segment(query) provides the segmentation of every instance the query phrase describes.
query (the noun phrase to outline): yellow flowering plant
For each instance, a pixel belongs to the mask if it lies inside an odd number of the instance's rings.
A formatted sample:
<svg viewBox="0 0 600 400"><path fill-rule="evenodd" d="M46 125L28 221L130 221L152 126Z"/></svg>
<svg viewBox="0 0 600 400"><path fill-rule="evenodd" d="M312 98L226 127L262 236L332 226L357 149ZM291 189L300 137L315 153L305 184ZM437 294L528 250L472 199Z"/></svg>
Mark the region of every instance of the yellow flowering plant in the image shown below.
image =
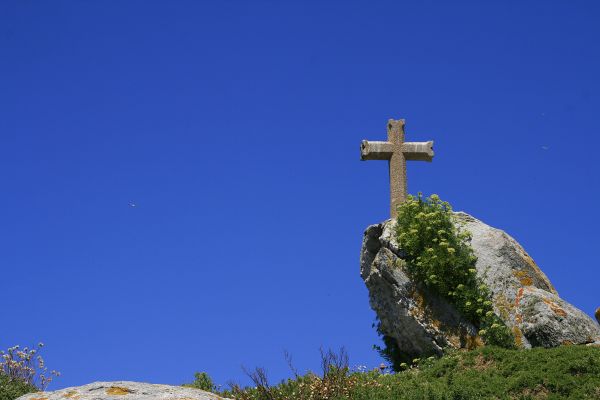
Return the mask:
<svg viewBox="0 0 600 400"><path fill-rule="evenodd" d="M404 253L408 273L416 280L443 296L461 312L463 316L475 325L486 344L502 346L508 348L514 347L514 338L511 332L493 311L490 291L477 277L475 265L477 260L469 243L471 236L469 232L459 230L452 221L452 208L448 202L442 201L435 193L425 200L420 192L417 197L409 195L406 201L398 209L396 233L398 241Z"/></svg>

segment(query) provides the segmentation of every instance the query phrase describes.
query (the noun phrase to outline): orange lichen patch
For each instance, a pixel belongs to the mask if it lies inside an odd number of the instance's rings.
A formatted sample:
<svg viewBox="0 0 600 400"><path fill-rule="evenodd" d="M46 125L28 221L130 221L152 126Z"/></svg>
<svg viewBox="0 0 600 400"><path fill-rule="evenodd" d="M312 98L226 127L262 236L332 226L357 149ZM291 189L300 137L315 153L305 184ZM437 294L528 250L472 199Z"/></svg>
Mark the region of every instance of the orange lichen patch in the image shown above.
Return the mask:
<svg viewBox="0 0 600 400"><path fill-rule="evenodd" d="M537 278L542 281L553 294L557 294L556 290L545 275L529 255L521 246L517 244L518 249L521 257L527 264L532 270ZM546 288L541 287L544 289Z"/></svg>
<svg viewBox="0 0 600 400"><path fill-rule="evenodd" d="M71 391L63 395L64 398L68 398L77 399L81 396L76 395L79 393L75 391Z"/></svg>
<svg viewBox="0 0 600 400"><path fill-rule="evenodd" d="M515 299L515 308L518 308L520 303L520 301L523 295L524 289L522 288L520 288Z"/></svg>
<svg viewBox="0 0 600 400"><path fill-rule="evenodd" d="M567 315L566 311L560 308L552 308L552 311L556 314L562 317L566 317Z"/></svg>
<svg viewBox="0 0 600 400"><path fill-rule="evenodd" d="M522 270L518 271L513 271L514 276L518 279L523 286L530 286L534 283L532 279L526 271Z"/></svg>
<svg viewBox="0 0 600 400"><path fill-rule="evenodd" d="M560 307L555 303L550 300L546 299L543 299L544 303L546 303L555 314L560 316L562 317L566 317L567 315L567 313Z"/></svg>
<svg viewBox="0 0 600 400"><path fill-rule="evenodd" d="M126 395L132 393L131 389L120 387L113 386L106 390L106 394L111 395Z"/></svg>
<svg viewBox="0 0 600 400"><path fill-rule="evenodd" d="M523 346L523 334L521 330L516 326L515 325L512 329L513 334L515 338L515 344L518 348L522 348Z"/></svg>
<svg viewBox="0 0 600 400"><path fill-rule="evenodd" d="M519 308L520 302L523 296L524 290L524 288L520 288L515 299L514 307L517 309ZM521 324L523 319L522 314L520 313L516 313L515 316L515 320L517 324Z"/></svg>
<svg viewBox="0 0 600 400"><path fill-rule="evenodd" d="M532 279L529 277L525 277L521 279L520 278L520 283L525 286L531 286L533 283Z"/></svg>
<svg viewBox="0 0 600 400"><path fill-rule="evenodd" d="M48 398L46 397L40 397L31 399L32 400L48 400Z"/></svg>
<svg viewBox="0 0 600 400"><path fill-rule="evenodd" d="M572 341L568 340L563 340L561 344L565 346L570 346L574 344Z"/></svg>

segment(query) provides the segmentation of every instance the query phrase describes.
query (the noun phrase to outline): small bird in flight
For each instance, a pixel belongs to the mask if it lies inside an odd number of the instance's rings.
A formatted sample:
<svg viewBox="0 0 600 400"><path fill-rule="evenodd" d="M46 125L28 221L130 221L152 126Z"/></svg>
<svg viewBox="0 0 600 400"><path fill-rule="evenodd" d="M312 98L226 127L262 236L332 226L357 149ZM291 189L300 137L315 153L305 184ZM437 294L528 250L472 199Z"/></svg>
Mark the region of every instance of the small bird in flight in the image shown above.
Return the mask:
<svg viewBox="0 0 600 400"><path fill-rule="evenodd" d="M134 208L137 207L137 204L132 201L131 201L128 203L130 207Z"/></svg>

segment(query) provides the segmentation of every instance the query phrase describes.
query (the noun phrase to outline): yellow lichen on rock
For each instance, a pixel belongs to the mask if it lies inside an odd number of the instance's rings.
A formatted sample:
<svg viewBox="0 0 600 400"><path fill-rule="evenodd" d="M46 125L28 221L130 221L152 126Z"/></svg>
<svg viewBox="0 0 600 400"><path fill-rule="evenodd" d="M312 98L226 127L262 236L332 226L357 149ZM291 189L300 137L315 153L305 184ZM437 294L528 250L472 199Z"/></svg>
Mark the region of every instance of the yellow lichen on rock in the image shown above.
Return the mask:
<svg viewBox="0 0 600 400"><path fill-rule="evenodd" d="M533 281L527 272L523 270L519 270L521 271L514 271L513 273L518 280L519 278L520 283L524 286L531 286L533 283Z"/></svg>
<svg viewBox="0 0 600 400"><path fill-rule="evenodd" d="M516 326L515 325L512 329L513 334L515 338L515 344L517 347L518 348L522 348L523 346L523 334L520 328Z"/></svg>
<svg viewBox="0 0 600 400"><path fill-rule="evenodd" d="M521 257L527 264L532 270L535 276L545 284L548 290L552 293L556 295L558 294L556 290L547 277L527 252L519 244L515 242L516 247L518 252ZM530 285L534 283L532 282ZM539 286L539 284L535 286Z"/></svg>
<svg viewBox="0 0 600 400"><path fill-rule="evenodd" d="M522 251L521 255L528 265L535 270L540 269L528 253L521 247L522 248L518 249Z"/></svg>
<svg viewBox="0 0 600 400"><path fill-rule="evenodd" d="M106 394L111 395L126 395L131 393L131 390L130 390L126 388L113 386L106 390Z"/></svg>
<svg viewBox="0 0 600 400"><path fill-rule="evenodd" d="M77 391L71 391L63 395L64 398L69 398L75 400L80 398Z"/></svg>

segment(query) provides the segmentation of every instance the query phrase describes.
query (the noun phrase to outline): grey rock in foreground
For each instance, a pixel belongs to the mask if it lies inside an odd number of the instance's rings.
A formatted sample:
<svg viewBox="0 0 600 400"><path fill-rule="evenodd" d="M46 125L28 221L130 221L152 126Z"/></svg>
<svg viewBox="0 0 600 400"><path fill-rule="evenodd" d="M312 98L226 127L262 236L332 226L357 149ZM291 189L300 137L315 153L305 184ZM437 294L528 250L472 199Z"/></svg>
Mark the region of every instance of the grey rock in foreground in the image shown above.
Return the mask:
<svg viewBox="0 0 600 400"><path fill-rule="evenodd" d="M149 400L153 399L170 400L227 400L212 393L197 389L178 386L125 381L116 381L114 382L98 382L76 387L72 387L50 392L45 392L31 393L20 397L16 400L114 400L118 399L127 400Z"/></svg>
<svg viewBox="0 0 600 400"><path fill-rule="evenodd" d="M516 345L521 348L540 347L553 347L565 344L589 344L600 342L600 327L591 317L560 298L548 278L519 244L505 232L489 226L465 213L453 213L455 226L472 234L471 246L477 258L476 268L478 276L491 290L494 311L514 333ZM381 224L369 226L365 231L361 251L361 275L369 290L370 304L379 317L382 332L395 340L401 350L411 357L416 357L440 354L445 347L458 348L472 348L483 344L474 326L463 319L453 306L444 299L414 281L405 272L402 245L395 240L396 221L388 220Z"/></svg>

